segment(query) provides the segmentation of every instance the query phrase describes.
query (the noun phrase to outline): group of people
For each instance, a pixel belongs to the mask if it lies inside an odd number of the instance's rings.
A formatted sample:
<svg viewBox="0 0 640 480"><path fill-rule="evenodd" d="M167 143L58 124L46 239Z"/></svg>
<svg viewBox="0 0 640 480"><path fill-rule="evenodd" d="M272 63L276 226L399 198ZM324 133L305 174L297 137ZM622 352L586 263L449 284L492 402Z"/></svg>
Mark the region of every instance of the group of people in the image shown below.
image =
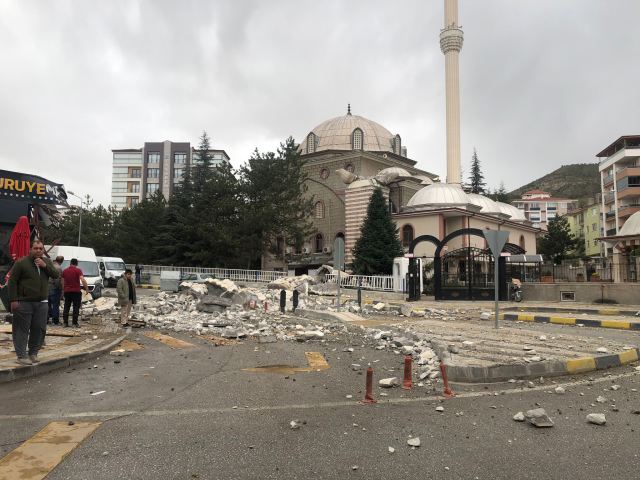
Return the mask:
<svg viewBox="0 0 640 480"><path fill-rule="evenodd" d="M44 244L37 239L31 242L29 254L15 262L10 273L7 285L10 307L13 314L12 331L13 342L18 362L24 365L31 365L39 362L38 354L44 344L46 334L47 324L60 325L60 300L64 295L63 323L65 327L69 327L68 318L72 306L72 326L79 328L79 313L82 300L82 286L88 295L89 288L76 259L71 259L69 267L62 269L64 258L60 255L53 262L45 256ZM121 326L127 327L132 305L136 303L135 285L131 281L132 271L128 268L117 283L118 303L121 307Z"/></svg>

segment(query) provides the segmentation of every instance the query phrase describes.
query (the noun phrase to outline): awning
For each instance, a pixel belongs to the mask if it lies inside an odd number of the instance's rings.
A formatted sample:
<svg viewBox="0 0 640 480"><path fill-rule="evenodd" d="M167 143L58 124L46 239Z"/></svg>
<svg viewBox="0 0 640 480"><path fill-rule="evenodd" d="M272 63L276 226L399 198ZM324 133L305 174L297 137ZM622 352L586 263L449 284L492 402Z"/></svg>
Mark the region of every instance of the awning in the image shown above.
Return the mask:
<svg viewBox="0 0 640 480"><path fill-rule="evenodd" d="M504 257L507 263L543 263L543 255L511 255Z"/></svg>

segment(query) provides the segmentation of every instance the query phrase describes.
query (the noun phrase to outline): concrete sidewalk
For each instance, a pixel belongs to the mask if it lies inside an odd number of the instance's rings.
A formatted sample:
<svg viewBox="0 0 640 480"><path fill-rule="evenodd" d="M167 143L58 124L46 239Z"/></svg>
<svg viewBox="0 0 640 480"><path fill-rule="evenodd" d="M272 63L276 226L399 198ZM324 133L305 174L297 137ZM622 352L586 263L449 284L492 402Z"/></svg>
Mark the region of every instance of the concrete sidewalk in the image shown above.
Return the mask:
<svg viewBox="0 0 640 480"><path fill-rule="evenodd" d="M39 353L40 363L29 366L21 365L17 361L13 345L11 333L11 325L0 325L0 383L11 381L40 374L60 368L69 367L106 353L125 338L128 331L121 328L110 319L99 317L93 317L90 322L81 323L81 329L63 328L56 327L50 330L46 338L46 345Z"/></svg>

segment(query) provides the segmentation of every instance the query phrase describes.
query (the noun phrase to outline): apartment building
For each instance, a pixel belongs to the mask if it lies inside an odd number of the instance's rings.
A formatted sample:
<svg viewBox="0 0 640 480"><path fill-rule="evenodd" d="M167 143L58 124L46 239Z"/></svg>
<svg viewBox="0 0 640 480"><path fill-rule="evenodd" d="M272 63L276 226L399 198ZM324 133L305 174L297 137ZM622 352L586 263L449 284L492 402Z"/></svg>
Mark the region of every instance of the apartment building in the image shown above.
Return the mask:
<svg viewBox="0 0 640 480"><path fill-rule="evenodd" d="M177 142L166 141L162 142L146 142L142 148L136 149L113 149L111 204L117 210L121 210L126 207L131 208L157 191L161 191L167 200L181 183L183 172L187 165L193 165L198 162L199 152L187 142ZM224 150L212 149L213 163L212 167L216 168L224 162L229 162L230 158Z"/></svg>
<svg viewBox="0 0 640 480"><path fill-rule="evenodd" d="M512 201L512 204L524 214L526 219L532 222L534 227L547 230L547 223L556 217L564 215L573 209L576 199L558 198L552 197L549 192L537 190L533 190L524 193L521 199Z"/></svg>
<svg viewBox="0 0 640 480"><path fill-rule="evenodd" d="M600 160L599 170L601 178L602 200L601 206L603 214L604 228L604 237L616 236L632 214L640 211L640 135L632 135L630 136L622 136L596 155ZM610 244L608 253L612 253L613 248Z"/></svg>
<svg viewBox="0 0 640 480"><path fill-rule="evenodd" d="M582 241L585 247L585 255L589 257L598 257L605 256L605 244L598 240L603 235L604 227L602 226L601 205L601 199L599 198L588 202L588 205L569 212L566 215L570 228L571 233Z"/></svg>

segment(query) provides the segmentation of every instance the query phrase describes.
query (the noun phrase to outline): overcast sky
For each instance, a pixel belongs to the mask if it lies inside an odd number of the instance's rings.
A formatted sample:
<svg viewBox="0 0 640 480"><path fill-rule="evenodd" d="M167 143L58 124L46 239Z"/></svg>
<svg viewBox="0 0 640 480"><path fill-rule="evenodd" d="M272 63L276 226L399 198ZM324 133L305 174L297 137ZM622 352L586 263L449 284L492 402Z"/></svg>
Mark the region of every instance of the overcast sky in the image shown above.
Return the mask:
<svg viewBox="0 0 640 480"><path fill-rule="evenodd" d="M397 1L172 1L0 0L0 168L42 175L76 193L89 194L99 203L110 203L111 148L140 148L145 141L188 141L195 145L203 129L210 134L214 148L225 149L235 167L247 160L254 148L271 151L290 134L300 142L313 127L330 118L344 115L349 101L354 113L380 123L393 133L399 133L418 167L446 177L444 57L439 48L438 36L443 24L443 0ZM595 162L595 154L622 135L639 134L640 37L637 33L640 5L637 0L460 0L459 17L466 38L460 59L462 166L466 171L475 146L489 187L496 187L502 178L510 191L565 164Z"/></svg>

